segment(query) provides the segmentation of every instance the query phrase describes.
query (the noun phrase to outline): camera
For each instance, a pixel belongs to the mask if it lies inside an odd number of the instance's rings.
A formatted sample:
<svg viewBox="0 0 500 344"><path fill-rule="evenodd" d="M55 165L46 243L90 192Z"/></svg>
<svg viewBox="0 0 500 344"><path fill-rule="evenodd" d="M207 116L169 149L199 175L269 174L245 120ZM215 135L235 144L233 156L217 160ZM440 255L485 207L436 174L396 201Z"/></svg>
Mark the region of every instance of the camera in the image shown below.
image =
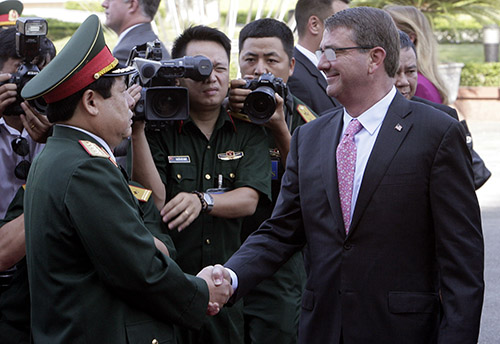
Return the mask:
<svg viewBox="0 0 500 344"><path fill-rule="evenodd" d="M208 58L201 56L186 56L178 59L162 60L162 54L159 40L134 47L129 57L128 64L134 66L137 72L130 77L129 85L137 83L143 87L140 99L135 106L135 119L146 120L148 128L155 129L164 127L169 121L184 120L189 117L189 101L187 88L175 86L175 79L180 78L189 78L196 81L202 81L208 78L212 71L212 63Z"/></svg>
<svg viewBox="0 0 500 344"><path fill-rule="evenodd" d="M285 102L286 92L286 86L282 79L277 77L270 73L266 73L261 75L258 79L247 79L246 84L241 87L253 91L246 97L242 112L246 114L253 123L260 124L266 123L276 110L276 106L275 93L278 93L283 99Z"/></svg>
<svg viewBox="0 0 500 344"><path fill-rule="evenodd" d="M19 104L25 100L20 96L21 91L25 84L40 72L36 64L33 64L33 60L40 54L40 44L42 39L46 36L48 28L47 20L40 18L35 18L23 17L16 20L16 53L18 57L22 59L22 63L15 74L14 72L10 79L0 84L12 83L17 85L17 92L16 101L8 106L4 111L3 115L10 116L17 116L24 112ZM46 108L46 104L42 97L29 101L30 105L34 107L39 113L44 113Z"/></svg>

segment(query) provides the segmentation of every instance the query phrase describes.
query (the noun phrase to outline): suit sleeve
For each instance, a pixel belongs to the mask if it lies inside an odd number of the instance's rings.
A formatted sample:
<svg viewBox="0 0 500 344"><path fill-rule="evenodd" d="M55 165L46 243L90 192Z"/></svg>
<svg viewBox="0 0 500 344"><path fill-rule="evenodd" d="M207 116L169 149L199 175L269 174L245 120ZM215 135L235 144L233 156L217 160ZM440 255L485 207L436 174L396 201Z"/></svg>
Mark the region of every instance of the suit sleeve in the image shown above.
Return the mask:
<svg viewBox="0 0 500 344"><path fill-rule="evenodd" d="M272 275L296 252L301 250L305 244L305 238L300 205L298 170L298 154L297 149L299 127L292 137L290 151L288 155L286 171L283 177L281 191L271 218L263 223L258 230L248 237L242 246L224 265L234 271L238 277L238 288L232 301L235 301L246 294L262 280Z"/></svg>
<svg viewBox="0 0 500 344"><path fill-rule="evenodd" d="M153 237L145 225L135 199L118 170L105 159L92 159L86 161L76 169L67 188L65 199L66 210L71 218L83 246L103 283L120 295L132 305L164 319L168 319L176 323L191 327L200 327L204 321L208 299L208 288L203 280L193 276L184 274L175 262L157 250L154 244Z"/></svg>
<svg viewBox="0 0 500 344"><path fill-rule="evenodd" d="M484 290L483 272L484 266L484 248L479 207L474 188L470 155L466 146L463 132L458 122L453 122L445 134L435 157L430 178L430 197L436 238L436 249L437 259L440 271L440 288L443 310L443 315L440 326L439 343L475 343L478 337Z"/></svg>

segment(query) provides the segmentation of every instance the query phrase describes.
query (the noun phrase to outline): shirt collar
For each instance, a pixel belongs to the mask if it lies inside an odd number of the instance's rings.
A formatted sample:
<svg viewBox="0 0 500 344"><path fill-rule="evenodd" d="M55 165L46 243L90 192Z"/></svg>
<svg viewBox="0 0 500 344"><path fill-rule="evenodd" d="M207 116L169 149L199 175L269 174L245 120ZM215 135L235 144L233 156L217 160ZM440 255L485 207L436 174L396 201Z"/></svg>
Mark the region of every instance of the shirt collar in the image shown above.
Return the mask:
<svg viewBox="0 0 500 344"><path fill-rule="evenodd" d="M16 129L8 125L3 117L0 117L0 126L4 126L7 131L8 131L10 135L17 136L28 137L29 135L26 130L26 129L23 128L21 132L21 133Z"/></svg>
<svg viewBox="0 0 500 344"><path fill-rule="evenodd" d="M304 55L316 66L318 65L319 61L315 53L310 51L304 47L299 44L296 45L297 50L298 50Z"/></svg>
<svg viewBox="0 0 500 344"><path fill-rule="evenodd" d="M115 156L114 155L109 146L103 139L92 133L88 131L81 128L69 125L61 124L57 124L57 126L65 127L73 129L84 133L90 136L96 140L106 151L110 156L112 160L116 162Z"/></svg>
<svg viewBox="0 0 500 344"><path fill-rule="evenodd" d="M221 106L220 112L214 128L214 132L226 126L231 127L235 133L237 131L233 119L225 109ZM194 121L189 117L188 118L188 119L184 121L178 121L179 128L179 132L184 131L186 127L187 126L185 125L197 127Z"/></svg>
<svg viewBox="0 0 500 344"><path fill-rule="evenodd" d="M393 100L396 94L396 89L393 85L391 89L384 97L371 107L359 116L357 118L364 128L372 135L382 123L384 119L389 107ZM344 130L347 124L353 119L347 112L344 107L344 114L343 118L344 122Z"/></svg>

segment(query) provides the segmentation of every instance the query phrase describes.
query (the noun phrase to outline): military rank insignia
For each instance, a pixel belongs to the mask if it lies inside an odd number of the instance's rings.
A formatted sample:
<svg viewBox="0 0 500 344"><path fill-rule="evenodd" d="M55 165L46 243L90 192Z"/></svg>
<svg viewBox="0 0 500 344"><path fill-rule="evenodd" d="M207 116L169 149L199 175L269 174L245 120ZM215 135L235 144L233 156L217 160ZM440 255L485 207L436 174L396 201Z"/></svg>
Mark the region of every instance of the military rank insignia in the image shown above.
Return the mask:
<svg viewBox="0 0 500 344"><path fill-rule="evenodd" d="M93 157L100 157L105 158L109 160L117 167L118 167L118 165L111 157L106 151L106 150L94 143L90 141L84 140L79 140L79 142L89 155Z"/></svg>
<svg viewBox="0 0 500 344"><path fill-rule="evenodd" d="M302 104L299 104L297 107L297 111L306 123L307 123L317 118L316 117L311 111L310 111L308 107Z"/></svg>
<svg viewBox="0 0 500 344"><path fill-rule="evenodd" d="M152 190L147 189L138 187L131 185L129 185L129 187L132 193L139 201L143 202L147 202L149 199L152 193Z"/></svg>
<svg viewBox="0 0 500 344"><path fill-rule="evenodd" d="M240 152L228 151L226 152L217 154L218 159L225 161L234 160L242 158L244 156L244 152Z"/></svg>

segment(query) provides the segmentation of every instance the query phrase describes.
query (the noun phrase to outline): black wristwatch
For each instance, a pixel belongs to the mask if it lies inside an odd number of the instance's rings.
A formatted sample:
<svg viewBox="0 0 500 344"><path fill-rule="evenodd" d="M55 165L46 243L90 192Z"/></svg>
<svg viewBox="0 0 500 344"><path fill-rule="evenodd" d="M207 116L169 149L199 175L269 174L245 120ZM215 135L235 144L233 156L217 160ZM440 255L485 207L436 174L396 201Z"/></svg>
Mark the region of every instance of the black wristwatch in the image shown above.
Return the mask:
<svg viewBox="0 0 500 344"><path fill-rule="evenodd" d="M197 191L193 191L192 193L196 194L200 200L202 207L202 208L201 212L205 213L209 213L212 209L214 204L214 201L212 195L208 193L204 193Z"/></svg>

